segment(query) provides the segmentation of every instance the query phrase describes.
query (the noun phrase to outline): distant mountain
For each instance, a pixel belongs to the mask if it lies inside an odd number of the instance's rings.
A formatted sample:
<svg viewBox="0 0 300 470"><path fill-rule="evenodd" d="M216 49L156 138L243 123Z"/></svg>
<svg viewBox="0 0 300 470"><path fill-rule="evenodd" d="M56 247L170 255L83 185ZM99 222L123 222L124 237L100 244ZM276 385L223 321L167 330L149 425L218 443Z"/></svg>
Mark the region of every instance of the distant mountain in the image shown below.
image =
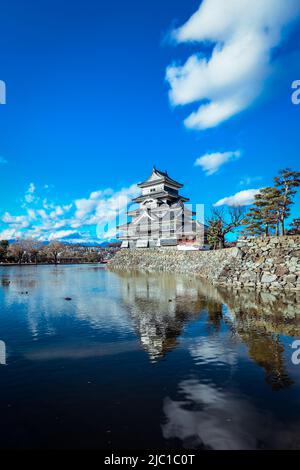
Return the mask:
<svg viewBox="0 0 300 470"><path fill-rule="evenodd" d="M87 241L81 240L77 238L75 239L67 238L69 239L60 239L54 240L60 242L66 245L70 245L91 246L97 246L102 247L104 248L108 246L112 243L116 243L120 242L116 239L112 239L107 241L96 241L98 240ZM15 243L18 240L14 239L10 239L8 240L9 244ZM46 246L51 242L49 241L43 241L42 244Z"/></svg>

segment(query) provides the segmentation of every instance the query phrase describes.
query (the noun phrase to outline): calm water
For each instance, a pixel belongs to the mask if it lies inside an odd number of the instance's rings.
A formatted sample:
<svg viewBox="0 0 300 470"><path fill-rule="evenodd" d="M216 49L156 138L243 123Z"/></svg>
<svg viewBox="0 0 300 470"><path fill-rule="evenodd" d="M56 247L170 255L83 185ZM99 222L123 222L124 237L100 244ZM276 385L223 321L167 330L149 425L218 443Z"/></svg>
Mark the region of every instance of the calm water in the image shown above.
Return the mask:
<svg viewBox="0 0 300 470"><path fill-rule="evenodd" d="M167 275L118 274L110 272L99 266L82 266L0 267L0 339L6 343L7 365L0 365L0 448L101 448L110 450L140 448L208 448L219 449L300 448L300 367L291 362L293 340L300 338L300 310L296 295L257 294L216 289L191 278Z"/></svg>

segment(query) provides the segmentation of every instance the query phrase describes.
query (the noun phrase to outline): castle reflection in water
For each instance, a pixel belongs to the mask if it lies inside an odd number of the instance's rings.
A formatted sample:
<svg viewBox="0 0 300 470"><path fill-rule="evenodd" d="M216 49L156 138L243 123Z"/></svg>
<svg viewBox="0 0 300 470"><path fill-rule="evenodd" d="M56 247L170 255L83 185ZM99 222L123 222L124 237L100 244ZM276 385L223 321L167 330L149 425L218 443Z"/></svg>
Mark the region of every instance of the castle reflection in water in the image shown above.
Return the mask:
<svg viewBox="0 0 300 470"><path fill-rule="evenodd" d="M129 275L122 273L118 273L122 280L122 296L124 305L128 311L142 345L152 362L158 361L178 345L179 338L186 324L197 319L199 315L205 316L206 327L213 330L217 333L222 327L222 322L231 328L232 336L232 341L239 342L247 347L249 357L258 365L264 369L267 383L275 390L289 386L292 382L288 375L284 363L284 345L280 339L280 335L300 336L300 323L299 308L300 296L296 293L287 294L283 293L217 288L205 282L186 277L179 277L168 275L143 274L139 273ZM211 351L212 356L218 356L218 351Z"/></svg>
<svg viewBox="0 0 300 470"><path fill-rule="evenodd" d="M190 276L178 276L164 273L146 274L140 273L110 272L96 266L60 267L51 270L47 267L15 269L4 271L3 299L7 309L17 307L26 311L28 328L33 338L38 339L45 334L51 338L61 327L60 321L68 318L102 332L109 331L124 337L134 331L151 362L159 362L170 352L179 348L188 350L195 362L225 362L233 364L234 358L230 352L240 346L246 348L246 355L264 370L266 381L275 390L290 386L292 382L286 369L284 356L288 349L282 338L300 336L299 293L276 293L219 288ZM84 343L76 344L77 339L69 337L65 345L43 348L42 354L35 347L34 358L46 358L116 354L134 350L139 347L132 339L128 342L95 343L92 339ZM190 328L193 323L202 331L196 330L193 338L187 339L184 334L185 329ZM230 340L222 334L223 328L230 331ZM72 302L66 302L63 298L71 296Z"/></svg>
<svg viewBox="0 0 300 470"><path fill-rule="evenodd" d="M10 445L20 439L15 429L25 427L29 446L33 448L40 436L40 446L54 439L57 446L64 445L68 448L99 446L99 441L104 448L162 448L213 449L300 448L300 368L292 362L292 345L295 338L300 336L299 294L275 293L217 288L194 277L159 273L152 274L113 272L98 265L40 266L0 268L0 332L7 346L7 366L0 366L3 379L0 394L0 411L3 422L2 445ZM64 415L62 422L53 418ZM44 429L44 435L34 429ZM78 422L84 425L73 427Z"/></svg>

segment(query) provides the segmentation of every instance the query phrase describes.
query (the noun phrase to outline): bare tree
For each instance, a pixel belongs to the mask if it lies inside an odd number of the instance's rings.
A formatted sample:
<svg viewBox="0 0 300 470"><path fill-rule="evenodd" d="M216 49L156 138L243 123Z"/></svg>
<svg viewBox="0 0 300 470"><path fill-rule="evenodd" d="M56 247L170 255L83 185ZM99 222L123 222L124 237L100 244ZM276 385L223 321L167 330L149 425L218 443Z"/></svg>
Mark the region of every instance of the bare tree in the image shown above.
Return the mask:
<svg viewBox="0 0 300 470"><path fill-rule="evenodd" d="M26 251L24 240L17 240L17 241L11 244L8 249L8 257L13 259L13 261L18 262L16 263L21 264L23 260L24 255Z"/></svg>
<svg viewBox="0 0 300 470"><path fill-rule="evenodd" d="M10 243L6 240L1 240L0 243L0 261L2 262L6 260L8 252L9 244Z"/></svg>
<svg viewBox="0 0 300 470"><path fill-rule="evenodd" d="M37 264L38 260L38 256L42 249L43 245L42 243L37 240L33 239L26 239L25 241L24 239L24 244L26 252L30 260Z"/></svg>
<svg viewBox="0 0 300 470"><path fill-rule="evenodd" d="M33 262L37 263L38 254L41 252L42 247L42 243L36 240L32 239L20 239L10 245L8 249L8 257L12 258L20 264L25 261L25 262L29 262L33 261Z"/></svg>
<svg viewBox="0 0 300 470"><path fill-rule="evenodd" d="M244 217L244 209L239 206L235 207L230 207L227 211L223 209L219 209L215 207L211 210L211 216L207 219L208 229L208 242L214 249L221 248L225 248L225 239L227 234L231 232L236 228L242 225Z"/></svg>
<svg viewBox="0 0 300 470"><path fill-rule="evenodd" d="M46 256L54 261L54 264L57 264L59 256L59 255L65 251L65 245L58 241L52 241L54 242L50 242L49 245L45 246L43 249L44 254L46 254Z"/></svg>

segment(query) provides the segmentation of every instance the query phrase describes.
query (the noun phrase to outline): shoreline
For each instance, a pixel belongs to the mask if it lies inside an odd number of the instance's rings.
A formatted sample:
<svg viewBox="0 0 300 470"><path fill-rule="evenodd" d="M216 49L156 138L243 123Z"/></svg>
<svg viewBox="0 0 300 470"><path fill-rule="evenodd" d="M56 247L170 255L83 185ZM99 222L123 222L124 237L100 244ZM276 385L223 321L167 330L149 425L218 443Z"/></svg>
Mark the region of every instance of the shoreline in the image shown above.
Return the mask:
<svg viewBox="0 0 300 470"><path fill-rule="evenodd" d="M185 274L206 279L218 286L240 287L254 288L260 290L300 291L300 236L286 236L282 237L269 237L253 239L241 239L236 247L221 250L207 251L183 252L173 249L136 249L130 250L126 249L120 250L108 264L108 269L119 271L168 272Z"/></svg>
<svg viewBox="0 0 300 470"><path fill-rule="evenodd" d="M56 263L58 264L52 263L20 263L22 264L16 263L0 263L0 267L13 267L17 266L21 267L25 267L32 266L30 267L43 266L59 266L66 265L70 266L81 265L86 265L90 264L99 265L104 265L108 264L107 260L106 262L86 262L66 263Z"/></svg>

